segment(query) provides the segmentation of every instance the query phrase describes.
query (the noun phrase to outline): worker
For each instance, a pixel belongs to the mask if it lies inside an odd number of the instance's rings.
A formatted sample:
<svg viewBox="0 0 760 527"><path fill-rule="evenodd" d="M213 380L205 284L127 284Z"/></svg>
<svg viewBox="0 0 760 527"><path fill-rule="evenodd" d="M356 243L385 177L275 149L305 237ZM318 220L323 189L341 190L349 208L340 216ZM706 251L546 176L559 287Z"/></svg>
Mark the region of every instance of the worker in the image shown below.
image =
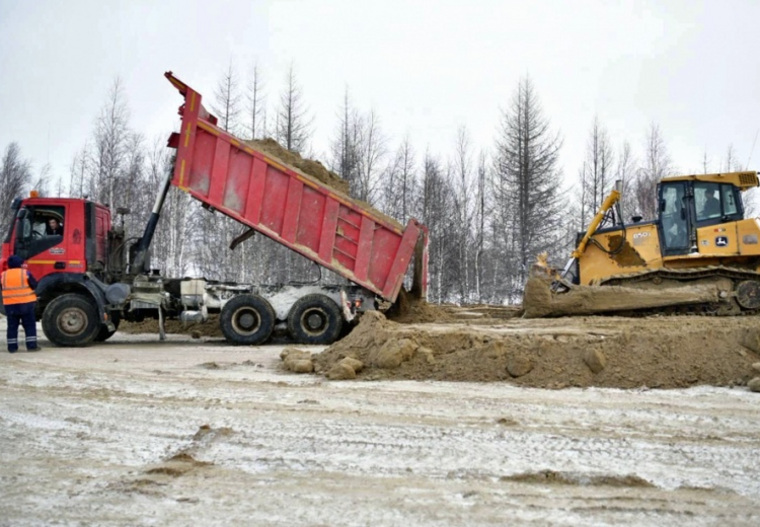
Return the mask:
<svg viewBox="0 0 760 527"><path fill-rule="evenodd" d="M47 223L46 231L46 235L50 236L55 235L63 235L63 227L56 218L50 218Z"/></svg>
<svg viewBox="0 0 760 527"><path fill-rule="evenodd" d="M37 343L35 313L36 295L34 291L37 285L37 281L23 266L23 260L14 254L8 260L8 269L0 274L0 286L2 290L2 300L7 320L7 346L10 353L18 352L18 325L22 324L25 334L27 351L39 351L40 348Z"/></svg>
<svg viewBox="0 0 760 527"><path fill-rule="evenodd" d="M715 197L713 193L708 193L705 200L702 212L702 218L713 218L719 216L721 212L720 200Z"/></svg>

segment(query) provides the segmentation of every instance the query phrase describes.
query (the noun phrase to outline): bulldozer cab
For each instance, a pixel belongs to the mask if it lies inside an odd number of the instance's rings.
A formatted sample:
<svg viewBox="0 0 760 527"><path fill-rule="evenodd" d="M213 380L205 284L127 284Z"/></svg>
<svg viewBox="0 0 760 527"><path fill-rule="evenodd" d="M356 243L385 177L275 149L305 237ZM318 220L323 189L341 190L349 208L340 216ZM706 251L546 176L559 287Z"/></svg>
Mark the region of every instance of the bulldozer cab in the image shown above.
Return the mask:
<svg viewBox="0 0 760 527"><path fill-rule="evenodd" d="M671 181L663 180L658 186L659 210L659 235L663 256L681 255L698 252L697 241L697 229L705 227L743 219L744 212L740 195L741 189L733 184L710 181L681 179Z"/></svg>

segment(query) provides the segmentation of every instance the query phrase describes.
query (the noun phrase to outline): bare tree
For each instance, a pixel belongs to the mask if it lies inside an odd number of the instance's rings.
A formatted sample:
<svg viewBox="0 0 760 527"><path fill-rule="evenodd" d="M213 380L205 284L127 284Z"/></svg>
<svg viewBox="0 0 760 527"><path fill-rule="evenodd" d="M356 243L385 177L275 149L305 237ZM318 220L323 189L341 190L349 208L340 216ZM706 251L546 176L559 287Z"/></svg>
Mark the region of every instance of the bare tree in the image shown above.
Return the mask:
<svg viewBox="0 0 760 527"><path fill-rule="evenodd" d="M421 211L422 215L422 220L430 230L430 261L429 276L430 284L429 295L432 301L443 301L449 299L451 282L447 279L448 266L447 261L452 255L453 242L448 235L449 230L452 220L450 212L452 204L452 190L449 183L449 178L441 168L440 161L427 152L424 160L423 169L423 186Z"/></svg>
<svg viewBox="0 0 760 527"><path fill-rule="evenodd" d="M414 209L419 200L420 189L415 166L415 153L409 137L407 135L397 150L393 160L386 171L383 188L384 196L384 211L404 224L411 218L419 213Z"/></svg>
<svg viewBox="0 0 760 527"><path fill-rule="evenodd" d="M86 143L81 150L76 153L70 167L69 192L69 196L81 198L85 196L85 186L87 179L87 175L90 170L89 163L92 157L88 143Z"/></svg>
<svg viewBox="0 0 760 527"><path fill-rule="evenodd" d="M0 228L4 229L3 237L12 219L11 203L14 199L23 195L28 189L32 183L33 175L32 177L31 163L28 159L23 159L20 148L16 142L11 142L5 149L2 159L2 166L0 170Z"/></svg>
<svg viewBox="0 0 760 527"><path fill-rule="evenodd" d="M454 229L451 233L453 235L457 253L457 270L456 283L460 302L465 302L469 300L470 288L470 273L472 254L472 249L474 244L473 229L474 210L473 203L473 173L471 149L471 144L468 132L464 126L460 126L457 132L454 151L454 158L452 176L453 200L455 220Z"/></svg>
<svg viewBox="0 0 760 527"><path fill-rule="evenodd" d="M275 139L287 149L299 153L304 152L307 148L311 133L312 120L308 116L308 111L304 103L302 89L298 83L293 64L288 71L285 89L280 98L280 105L276 112Z"/></svg>
<svg viewBox="0 0 760 527"><path fill-rule="evenodd" d="M254 64L250 80L248 84L246 96L247 102L248 130L251 139L259 138L264 136L265 122L265 98L263 90L264 86L259 69L258 64Z"/></svg>
<svg viewBox="0 0 760 527"><path fill-rule="evenodd" d="M488 224L488 219L491 213L491 203L489 199L488 182L487 155L482 151L478 159L474 217L475 225L475 243L474 266L475 296L478 302L484 301L484 295L482 290L484 281L484 265L483 261L486 253L486 236Z"/></svg>
<svg viewBox="0 0 760 527"><path fill-rule="evenodd" d="M361 119L357 110L351 105L348 87L345 88L343 103L338 115L338 124L334 138L330 141L331 158L329 164L332 170L336 172L349 183L349 187L353 189L358 185L359 175L359 165L361 133Z"/></svg>
<svg viewBox="0 0 760 527"><path fill-rule="evenodd" d="M102 108L96 122L94 142L93 159L87 164L90 171L88 182L90 193L95 199L114 208L119 197L117 190L117 181L123 173L128 152L127 147L130 133L128 125L129 111L124 96L120 79L116 78L113 83L106 103Z"/></svg>
<svg viewBox="0 0 760 527"><path fill-rule="evenodd" d="M656 124L652 123L647 134L644 165L637 173L636 181L634 189L637 209L644 219L653 219L657 217L657 200L656 191L657 185L662 178L669 174L672 169L672 164L659 128Z"/></svg>
<svg viewBox="0 0 760 527"><path fill-rule="evenodd" d="M377 200L379 191L379 175L382 169L384 160L387 154L387 141L380 127L379 117L373 109L361 121L358 166L358 178L355 185L351 190L352 195L363 201L374 205Z"/></svg>
<svg viewBox="0 0 760 527"><path fill-rule="evenodd" d="M238 126L240 110L240 102L239 83L236 71L235 71L231 60L227 69L223 74L217 85L217 88L214 95L214 103L212 108L219 120L219 126L226 131L234 134Z"/></svg>
<svg viewBox="0 0 760 527"><path fill-rule="evenodd" d="M562 141L557 133L552 132L549 122L543 115L534 87L528 77L520 80L511 104L503 113L496 148L494 167L496 183L495 196L501 201L498 205L502 222L501 228L505 229L502 249L512 268L506 269L505 279L511 279L511 285L507 292L509 301L515 301L520 297L529 269L538 253L553 249L560 239L564 210L560 195L558 156Z"/></svg>
<svg viewBox="0 0 760 527"><path fill-rule="evenodd" d="M624 221L631 221L631 219L637 212L637 206L635 198L635 168L636 163L632 155L629 142L624 142L621 147L617 156L617 161L615 167L615 179L621 181L621 210Z"/></svg>
<svg viewBox="0 0 760 527"><path fill-rule="evenodd" d="M595 116L587 145L587 153L582 172L581 183L582 188L581 193L582 198L581 207L581 226L587 225L591 217L596 214L612 186L613 154L606 130L599 122L599 118Z"/></svg>

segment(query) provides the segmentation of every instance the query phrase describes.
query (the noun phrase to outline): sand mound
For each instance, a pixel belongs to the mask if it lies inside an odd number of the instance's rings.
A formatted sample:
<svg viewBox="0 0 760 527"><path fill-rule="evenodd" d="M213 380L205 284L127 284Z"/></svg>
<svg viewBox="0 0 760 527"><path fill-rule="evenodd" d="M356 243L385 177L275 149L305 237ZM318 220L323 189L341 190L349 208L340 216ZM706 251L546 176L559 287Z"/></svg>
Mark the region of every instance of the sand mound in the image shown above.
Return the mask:
<svg viewBox="0 0 760 527"><path fill-rule="evenodd" d="M403 323L448 322L456 319L444 306L429 303L424 300L415 297L408 292L402 287L396 301L386 314L387 318L396 322Z"/></svg>
<svg viewBox="0 0 760 527"><path fill-rule="evenodd" d="M171 334L184 334L191 335L195 338L206 337L223 337L219 322L218 315L209 315L208 320L204 322L192 323L184 323L178 320L165 320L165 332ZM158 321L155 319L146 319L140 322L133 322L123 321L119 327L119 331L130 334L147 333L153 333L158 334Z"/></svg>
<svg viewBox="0 0 760 527"><path fill-rule="evenodd" d="M356 377L364 380L399 379L457 381L504 381L525 386L552 388L600 386L626 388L644 387L673 388L704 384L722 386L747 384L756 374L751 367L760 357L760 334L757 317L720 318L718 323L710 324L717 319L702 317L658 317L646 318L580 317L546 320L513 319L493 325L443 324L402 325L388 320L378 312L367 312L352 333L313 358L316 373L325 374L347 356L359 361L365 366Z"/></svg>
<svg viewBox="0 0 760 527"><path fill-rule="evenodd" d="M297 153L289 151L274 140L270 138L266 138L261 140L250 140L245 142L253 148L268 155L283 164L295 167L307 175L312 177L338 191L344 194L349 194L349 186L348 182L335 173L329 170L318 161L309 159L304 159Z"/></svg>

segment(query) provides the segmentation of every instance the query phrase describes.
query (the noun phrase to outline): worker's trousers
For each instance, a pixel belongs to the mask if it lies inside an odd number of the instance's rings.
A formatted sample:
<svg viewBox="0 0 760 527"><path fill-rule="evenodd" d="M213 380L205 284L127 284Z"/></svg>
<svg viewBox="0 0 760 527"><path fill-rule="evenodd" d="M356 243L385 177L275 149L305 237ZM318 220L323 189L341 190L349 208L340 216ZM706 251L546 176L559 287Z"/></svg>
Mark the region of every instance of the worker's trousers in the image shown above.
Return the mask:
<svg viewBox="0 0 760 527"><path fill-rule="evenodd" d="M14 354L18 349L18 329L20 323L23 327L26 340L26 350L33 350L37 348L37 342L35 316L35 302L30 303L14 304L4 306L7 319L7 341L8 351Z"/></svg>

